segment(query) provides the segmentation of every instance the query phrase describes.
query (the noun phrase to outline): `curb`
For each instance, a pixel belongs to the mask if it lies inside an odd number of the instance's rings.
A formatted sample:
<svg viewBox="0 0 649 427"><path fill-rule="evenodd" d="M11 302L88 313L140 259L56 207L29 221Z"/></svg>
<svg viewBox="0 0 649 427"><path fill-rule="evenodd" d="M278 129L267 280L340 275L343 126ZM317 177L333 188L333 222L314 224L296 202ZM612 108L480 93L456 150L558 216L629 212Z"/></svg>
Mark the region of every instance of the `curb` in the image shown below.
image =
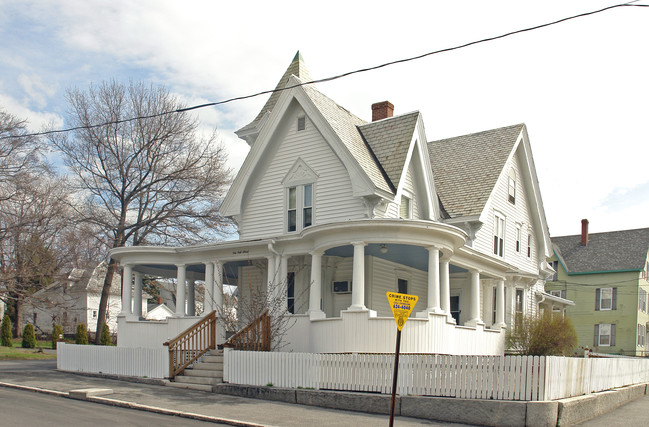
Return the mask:
<svg viewBox="0 0 649 427"><path fill-rule="evenodd" d="M8 383L0 382L0 387L10 388L15 389L39 393L77 400L87 401L101 404L162 414L203 421L218 423L232 426L245 427L270 427L267 425L259 424L236 420L174 410L129 402L106 398L89 396L85 397L75 397L66 392L39 388Z"/></svg>

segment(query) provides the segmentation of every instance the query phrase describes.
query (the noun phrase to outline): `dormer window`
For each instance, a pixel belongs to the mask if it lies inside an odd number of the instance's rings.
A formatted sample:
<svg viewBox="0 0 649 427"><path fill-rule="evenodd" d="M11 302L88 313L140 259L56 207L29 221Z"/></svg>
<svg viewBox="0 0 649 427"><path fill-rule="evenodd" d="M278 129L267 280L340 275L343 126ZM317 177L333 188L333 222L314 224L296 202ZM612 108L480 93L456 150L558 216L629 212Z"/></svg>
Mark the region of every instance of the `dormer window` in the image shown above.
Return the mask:
<svg viewBox="0 0 649 427"><path fill-rule="evenodd" d="M509 170L508 183L508 199L510 203L515 204L516 196L516 172L513 168Z"/></svg>

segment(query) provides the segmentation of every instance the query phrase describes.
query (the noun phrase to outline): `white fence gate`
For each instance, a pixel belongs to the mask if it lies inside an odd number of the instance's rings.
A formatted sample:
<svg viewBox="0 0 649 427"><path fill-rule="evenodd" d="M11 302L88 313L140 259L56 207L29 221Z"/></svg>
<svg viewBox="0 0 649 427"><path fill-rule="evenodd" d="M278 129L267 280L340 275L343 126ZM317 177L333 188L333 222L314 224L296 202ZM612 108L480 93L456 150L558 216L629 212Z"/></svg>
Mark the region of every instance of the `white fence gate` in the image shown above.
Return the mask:
<svg viewBox="0 0 649 427"><path fill-rule="evenodd" d="M421 395L502 400L541 401L580 395L626 385L649 381L649 360L637 359L591 359L527 356L461 356L418 354L405 354L400 356L400 362L397 394L403 395ZM271 384L280 387L324 389L391 393L394 358L394 354L332 354L257 352L227 350L225 354L224 377L225 382L262 386Z"/></svg>

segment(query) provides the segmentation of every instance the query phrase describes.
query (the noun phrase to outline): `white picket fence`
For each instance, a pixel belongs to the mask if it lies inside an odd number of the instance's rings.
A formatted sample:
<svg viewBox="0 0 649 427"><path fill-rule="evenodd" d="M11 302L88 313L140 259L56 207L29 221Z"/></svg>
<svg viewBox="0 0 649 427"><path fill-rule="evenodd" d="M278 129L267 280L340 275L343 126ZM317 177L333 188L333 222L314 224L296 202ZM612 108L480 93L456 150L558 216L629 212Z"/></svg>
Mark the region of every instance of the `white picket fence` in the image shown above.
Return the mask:
<svg viewBox="0 0 649 427"><path fill-rule="evenodd" d="M587 359L556 357L518 356L460 356L421 354L400 355L397 393L401 395L421 395L484 399L533 401L550 400L586 394L616 387L649 381L649 360L633 359ZM226 382L261 386L271 384L276 387L307 388L390 393L391 389L394 358L394 354L334 354L254 352L227 350L225 354L224 378Z"/></svg>
<svg viewBox="0 0 649 427"><path fill-rule="evenodd" d="M57 343L57 369L65 371L92 373L98 373L127 376L133 376L153 378L164 378L169 376L168 349L164 347L156 348L135 348L87 345L81 345Z"/></svg>

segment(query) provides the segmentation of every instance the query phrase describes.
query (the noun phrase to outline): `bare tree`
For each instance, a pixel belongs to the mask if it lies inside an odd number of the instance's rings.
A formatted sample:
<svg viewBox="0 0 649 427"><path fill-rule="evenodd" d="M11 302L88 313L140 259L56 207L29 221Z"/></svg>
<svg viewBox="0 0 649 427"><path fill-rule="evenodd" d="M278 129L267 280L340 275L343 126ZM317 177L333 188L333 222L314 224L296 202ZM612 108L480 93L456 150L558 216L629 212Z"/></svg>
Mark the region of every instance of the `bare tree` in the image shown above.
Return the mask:
<svg viewBox="0 0 649 427"><path fill-rule="evenodd" d="M209 240L223 229L227 221L219 215L218 209L231 174L225 165L226 155L215 134L205 140L198 137L197 121L182 110L184 106L164 88L131 82L127 85L113 81L91 86L86 91L75 89L68 92L69 110L67 116L67 125L78 129L70 133L52 137L51 142L62 154L65 164L76 179L75 186L85 198L84 209L77 214L103 231L110 247L121 247L127 245L189 243ZM111 259L103 287L98 316L98 324L104 325L106 304L117 263ZM172 114L160 114L169 111L179 111ZM98 326L96 341L101 335Z"/></svg>
<svg viewBox="0 0 649 427"><path fill-rule="evenodd" d="M0 298L14 309L16 333L19 336L22 330L21 320L21 309L23 300L38 290L49 285L57 276L62 265L66 263L65 251L61 247L59 239L62 233L71 226L69 208L67 201L67 192L61 181L54 177L45 174L35 175L24 171L6 180L5 185L11 189L11 197L0 201L0 283L4 289Z"/></svg>
<svg viewBox="0 0 649 427"><path fill-rule="evenodd" d="M0 108L0 201L5 200L11 197L13 193L9 180L26 171L42 166L42 163L38 154L39 140L29 135L26 126L26 121L18 119Z"/></svg>

